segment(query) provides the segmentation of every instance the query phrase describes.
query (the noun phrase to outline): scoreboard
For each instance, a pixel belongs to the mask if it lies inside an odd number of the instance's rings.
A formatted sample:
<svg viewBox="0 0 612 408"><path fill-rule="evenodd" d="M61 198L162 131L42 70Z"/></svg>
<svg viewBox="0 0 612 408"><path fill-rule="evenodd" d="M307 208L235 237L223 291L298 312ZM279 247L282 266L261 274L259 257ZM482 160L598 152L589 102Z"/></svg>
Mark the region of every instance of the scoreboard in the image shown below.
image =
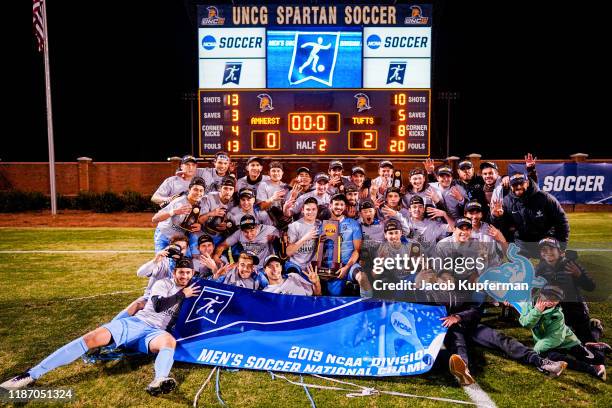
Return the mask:
<svg viewBox="0 0 612 408"><path fill-rule="evenodd" d="M240 6L198 5L199 93L199 155L206 158L224 149L234 157L263 156L280 158L351 157L360 155L379 158L418 157L429 156L431 101L431 5L323 5L313 6L291 5Z"/></svg>

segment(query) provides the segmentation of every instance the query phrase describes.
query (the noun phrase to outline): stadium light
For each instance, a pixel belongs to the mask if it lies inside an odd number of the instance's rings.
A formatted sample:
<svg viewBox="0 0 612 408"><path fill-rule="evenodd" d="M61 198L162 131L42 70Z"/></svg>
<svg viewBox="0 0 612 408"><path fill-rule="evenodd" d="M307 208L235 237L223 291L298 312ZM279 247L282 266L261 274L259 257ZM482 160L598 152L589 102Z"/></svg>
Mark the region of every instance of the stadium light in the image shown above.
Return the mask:
<svg viewBox="0 0 612 408"><path fill-rule="evenodd" d="M447 100L447 112L446 135L446 156L449 157L450 155L450 128L451 106L451 101L459 100L460 93L455 91L442 91L438 93L438 100Z"/></svg>
<svg viewBox="0 0 612 408"><path fill-rule="evenodd" d="M195 92L185 92L181 94L181 100L186 101L184 102L189 102L189 124L191 144L191 155L194 155L194 143L195 135L194 130L195 132L194 125L194 103L197 99L197 96Z"/></svg>

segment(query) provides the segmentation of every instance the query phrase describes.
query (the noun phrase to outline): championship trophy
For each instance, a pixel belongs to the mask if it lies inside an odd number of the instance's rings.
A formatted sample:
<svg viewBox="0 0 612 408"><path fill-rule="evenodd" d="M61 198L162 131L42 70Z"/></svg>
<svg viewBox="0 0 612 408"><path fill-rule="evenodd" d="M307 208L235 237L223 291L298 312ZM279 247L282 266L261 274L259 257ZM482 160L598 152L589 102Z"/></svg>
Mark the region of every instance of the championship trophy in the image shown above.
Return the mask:
<svg viewBox="0 0 612 408"><path fill-rule="evenodd" d="M398 169L394 171L393 176L392 182L391 186L394 187L401 188L402 186L402 175L401 170Z"/></svg>
<svg viewBox="0 0 612 408"><path fill-rule="evenodd" d="M191 232L191 228L193 224L198 223L198 219L200 214L200 210L199 203L198 204L193 206L190 213L186 216L179 226L179 227L187 232Z"/></svg>
<svg viewBox="0 0 612 408"><path fill-rule="evenodd" d="M318 275L321 280L330 280L338 277L338 270L341 266L340 259L340 243L341 238L339 232L339 224L337 221L325 220L322 223L322 233L319 238L316 253L316 261L312 261L313 265L317 267Z"/></svg>

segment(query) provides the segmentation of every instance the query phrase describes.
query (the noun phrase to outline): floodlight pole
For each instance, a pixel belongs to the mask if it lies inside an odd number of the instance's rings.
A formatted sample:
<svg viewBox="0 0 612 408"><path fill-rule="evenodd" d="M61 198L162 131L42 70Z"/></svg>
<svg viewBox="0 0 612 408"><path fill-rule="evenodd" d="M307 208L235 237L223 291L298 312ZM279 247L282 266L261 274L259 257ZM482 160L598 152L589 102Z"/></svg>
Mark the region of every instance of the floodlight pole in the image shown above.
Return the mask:
<svg viewBox="0 0 612 408"><path fill-rule="evenodd" d="M451 107L451 101L459 99L459 92L445 91L438 93L438 99L447 101L447 112L446 135L446 157L450 157L450 129Z"/></svg>

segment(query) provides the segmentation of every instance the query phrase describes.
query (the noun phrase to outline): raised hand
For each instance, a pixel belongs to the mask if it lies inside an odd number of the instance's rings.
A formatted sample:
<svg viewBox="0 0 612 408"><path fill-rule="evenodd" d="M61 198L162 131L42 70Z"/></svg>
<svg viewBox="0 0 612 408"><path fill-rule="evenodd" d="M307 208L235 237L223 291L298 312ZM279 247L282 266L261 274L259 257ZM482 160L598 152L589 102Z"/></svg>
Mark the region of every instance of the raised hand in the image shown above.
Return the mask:
<svg viewBox="0 0 612 408"><path fill-rule="evenodd" d="M197 286L197 283L194 282L189 286L182 289L183 292L185 296L185 298L193 297L194 296L198 296L200 292L200 286Z"/></svg>
<svg viewBox="0 0 612 408"><path fill-rule="evenodd" d="M537 157L533 157L531 153L527 153L524 158L525 160L525 164L527 168L534 167L535 167L536 163Z"/></svg>
<svg viewBox="0 0 612 408"><path fill-rule="evenodd" d="M435 164L433 159L429 158L426 158L424 162L424 167L428 174L430 174L434 172L435 168Z"/></svg>
<svg viewBox="0 0 612 408"><path fill-rule="evenodd" d="M464 198L459 189L455 186L453 186L452 188L451 186L450 193L451 195L455 200L460 202L464 200Z"/></svg>
<svg viewBox="0 0 612 408"><path fill-rule="evenodd" d="M492 214L496 217L500 217L502 216L504 212L503 208L503 204L501 200L495 200L490 203L491 209Z"/></svg>

